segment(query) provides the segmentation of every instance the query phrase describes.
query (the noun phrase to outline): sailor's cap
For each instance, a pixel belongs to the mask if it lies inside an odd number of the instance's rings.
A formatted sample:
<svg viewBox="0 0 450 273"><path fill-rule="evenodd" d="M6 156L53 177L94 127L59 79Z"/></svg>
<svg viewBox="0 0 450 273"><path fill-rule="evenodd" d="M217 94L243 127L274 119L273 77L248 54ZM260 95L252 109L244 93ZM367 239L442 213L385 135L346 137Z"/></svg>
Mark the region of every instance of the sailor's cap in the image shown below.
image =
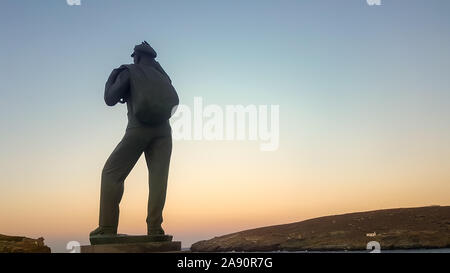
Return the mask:
<svg viewBox="0 0 450 273"><path fill-rule="evenodd" d="M140 52L148 55L152 57L153 58L155 58L157 55L156 51L145 41L140 44L135 46L134 49L133 54L132 52L131 57L134 57L136 53L136 52Z"/></svg>

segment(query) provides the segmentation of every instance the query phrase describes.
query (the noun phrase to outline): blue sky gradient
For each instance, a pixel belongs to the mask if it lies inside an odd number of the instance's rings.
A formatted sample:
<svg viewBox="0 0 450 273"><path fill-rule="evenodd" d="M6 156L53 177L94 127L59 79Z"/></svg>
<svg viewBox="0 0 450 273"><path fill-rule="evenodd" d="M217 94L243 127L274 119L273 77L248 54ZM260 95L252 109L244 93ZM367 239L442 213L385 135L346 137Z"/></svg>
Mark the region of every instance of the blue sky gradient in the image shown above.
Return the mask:
<svg viewBox="0 0 450 273"><path fill-rule="evenodd" d="M450 161L450 19L450 1L382 0L382 6L370 6L363 0L331 1L269 0L247 1L156 1L82 0L82 6L68 6L64 0L32 1L3 0L0 9L0 78L1 82L0 119L0 173L0 216L14 224L22 221L7 218L13 213L25 217L31 212L8 205L13 199L23 203L26 196L70 196L74 198L87 198L88 207L79 211L79 219L87 211L93 211L90 222L95 227L98 200L99 176L105 160L120 139L126 126L126 106L106 107L103 100L104 83L112 69L124 63L131 63L130 53L135 45L146 39L158 53L158 60L171 77L183 104L192 105L194 96L202 96L206 104L280 104L280 150L269 155L256 150L240 156L246 161L259 160L276 165L272 174L290 174L283 182L287 191L304 190L305 170L311 170L323 187L342 184L345 189L356 189L355 184L346 181L346 174L335 181L336 173L325 171L346 164L341 170L350 170L362 162L374 168L360 176L375 181L398 180L405 188L412 181L406 173L413 169L419 182L396 203L395 196L383 195L385 199L364 206L356 202L330 212L408 205L450 202L443 194L448 188ZM194 151L210 150L220 155L223 143L198 144L175 142L173 170L182 169ZM280 223L329 212L311 206L307 214L295 215L295 205L286 209L293 213L277 219ZM178 232L180 238L188 243L205 237ZM209 161L204 157L192 168L200 173ZM273 223L255 220L235 229ZM382 182L376 187L382 193L389 193L391 188ZM80 233L72 232L84 240L90 228L84 226ZM183 175L173 175L173 192ZM413 195L422 191L431 186L430 194L423 197ZM247 181L259 179L249 170L245 175ZM51 240L55 230L42 232ZM216 235L217 231L209 228L204 234ZM62 184L61 177L74 177L67 181ZM264 170L258 163L254 163L255 169ZM217 159L225 167L230 162ZM11 226L4 226L3 230L14 231ZM199 190L192 184L192 191Z"/></svg>

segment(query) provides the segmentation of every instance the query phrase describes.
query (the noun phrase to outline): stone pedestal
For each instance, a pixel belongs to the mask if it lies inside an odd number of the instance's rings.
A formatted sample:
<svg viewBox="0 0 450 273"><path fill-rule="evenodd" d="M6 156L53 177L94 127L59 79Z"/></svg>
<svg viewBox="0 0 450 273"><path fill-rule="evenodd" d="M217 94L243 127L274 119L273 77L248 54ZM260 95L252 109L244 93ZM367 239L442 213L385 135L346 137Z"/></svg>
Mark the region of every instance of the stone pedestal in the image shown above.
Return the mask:
<svg viewBox="0 0 450 273"><path fill-rule="evenodd" d="M181 251L181 242L177 241L173 242L171 235L132 235L119 234L117 235L107 235L91 236L90 239L91 245L81 246L81 253L145 253L158 252Z"/></svg>
<svg viewBox="0 0 450 273"><path fill-rule="evenodd" d="M93 245L81 246L80 253L145 253L160 252L164 252L181 251L181 242L177 241L173 242L154 242L144 243L122 244L115 244Z"/></svg>

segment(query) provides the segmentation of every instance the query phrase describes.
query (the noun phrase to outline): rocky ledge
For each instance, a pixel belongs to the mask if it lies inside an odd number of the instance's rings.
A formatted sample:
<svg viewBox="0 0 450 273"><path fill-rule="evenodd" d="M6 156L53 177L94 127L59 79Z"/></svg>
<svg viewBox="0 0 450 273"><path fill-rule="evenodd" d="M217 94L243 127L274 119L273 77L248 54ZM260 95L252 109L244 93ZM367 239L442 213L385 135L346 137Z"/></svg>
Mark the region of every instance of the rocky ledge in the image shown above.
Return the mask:
<svg viewBox="0 0 450 273"><path fill-rule="evenodd" d="M238 232L194 243L191 247L191 251L198 252L245 251L299 251L306 250L315 251L338 250L365 250L369 241L376 241L380 243L381 249L405 249L428 248L441 248L450 247L450 206L431 206L427 207L389 209L330 216L316 218L294 223L264 227Z"/></svg>
<svg viewBox="0 0 450 273"><path fill-rule="evenodd" d="M44 244L44 240L42 237L37 239L33 239L25 237L15 236L0 235L0 253L50 253L51 249Z"/></svg>

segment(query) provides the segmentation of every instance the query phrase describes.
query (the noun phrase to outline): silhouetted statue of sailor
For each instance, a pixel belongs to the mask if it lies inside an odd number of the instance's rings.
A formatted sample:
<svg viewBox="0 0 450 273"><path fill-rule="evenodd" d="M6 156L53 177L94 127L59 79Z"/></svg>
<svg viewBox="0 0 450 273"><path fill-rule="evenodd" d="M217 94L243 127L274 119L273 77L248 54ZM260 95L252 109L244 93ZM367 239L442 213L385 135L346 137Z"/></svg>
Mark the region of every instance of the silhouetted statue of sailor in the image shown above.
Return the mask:
<svg viewBox="0 0 450 273"><path fill-rule="evenodd" d="M163 221L162 213L165 202L169 167L172 147L172 131L168 120L172 114L174 107L179 104L178 97L169 77L155 58L157 55L155 51L145 40L142 44L135 46L133 54L134 64L120 66L112 71L106 83L104 98L107 106L113 106L120 102L127 103L128 117L128 124L123 138L106 161L101 178L101 191L100 204L99 227L90 233L90 236L107 235L117 234L119 215L119 205L124 191L124 181L140 157L144 152L149 174L149 191L147 225L148 235L163 235L164 231L161 225Z"/></svg>

